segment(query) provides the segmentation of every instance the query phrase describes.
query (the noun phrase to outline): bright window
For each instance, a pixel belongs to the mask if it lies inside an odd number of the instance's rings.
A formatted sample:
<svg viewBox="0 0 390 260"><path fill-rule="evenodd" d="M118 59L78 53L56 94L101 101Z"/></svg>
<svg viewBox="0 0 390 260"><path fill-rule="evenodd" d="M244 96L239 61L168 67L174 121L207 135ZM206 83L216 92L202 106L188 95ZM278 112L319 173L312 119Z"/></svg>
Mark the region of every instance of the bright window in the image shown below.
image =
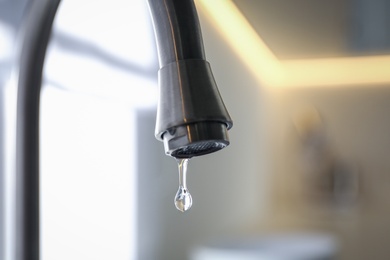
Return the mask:
<svg viewBox="0 0 390 260"><path fill-rule="evenodd" d="M136 160L136 111L156 106L157 92L157 61L152 28L145 0L127 0L103 1L89 0L87 1L62 1L54 25L53 34L45 64L45 83L42 90L41 127L41 256L42 260L83 260L87 259L102 260L110 259L121 260L135 259L137 255L136 212L137 177L135 168Z"/></svg>

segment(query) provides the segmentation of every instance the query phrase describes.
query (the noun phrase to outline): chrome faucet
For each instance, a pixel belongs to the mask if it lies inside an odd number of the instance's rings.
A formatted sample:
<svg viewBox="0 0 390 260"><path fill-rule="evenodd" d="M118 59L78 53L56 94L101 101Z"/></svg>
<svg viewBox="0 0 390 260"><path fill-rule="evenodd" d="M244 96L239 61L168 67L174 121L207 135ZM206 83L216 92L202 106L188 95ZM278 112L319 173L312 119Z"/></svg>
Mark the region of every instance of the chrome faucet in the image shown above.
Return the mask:
<svg viewBox="0 0 390 260"><path fill-rule="evenodd" d="M164 142L166 154L176 158L188 158L202 155L217 151L227 146L229 142L227 131L232 127L232 121L224 105L211 72L210 66L205 57L203 44L198 17L193 0L148 0L156 36L160 66L159 75L160 97L157 114L156 131L156 138ZM15 71L18 77L16 164L16 209L15 260L39 260L39 130L39 118L40 92L42 80L42 70L46 51L52 28L52 24L61 0L31 0L28 12L21 34L19 50L21 58Z"/></svg>
<svg viewBox="0 0 390 260"><path fill-rule="evenodd" d="M156 138L163 141L166 154L178 158L187 158L211 153L226 147L229 143L227 132L232 126L232 121L221 98L211 71L210 64L206 61L199 21L193 0L148 0L154 26L157 43L160 68L159 75L160 96L157 115L156 130Z"/></svg>

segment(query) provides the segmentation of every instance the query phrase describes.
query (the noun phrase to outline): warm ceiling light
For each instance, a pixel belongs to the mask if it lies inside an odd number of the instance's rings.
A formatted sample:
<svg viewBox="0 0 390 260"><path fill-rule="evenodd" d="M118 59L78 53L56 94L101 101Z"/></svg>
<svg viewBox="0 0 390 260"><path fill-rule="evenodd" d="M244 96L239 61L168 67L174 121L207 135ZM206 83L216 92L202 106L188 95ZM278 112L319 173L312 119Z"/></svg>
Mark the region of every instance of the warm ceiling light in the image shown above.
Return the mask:
<svg viewBox="0 0 390 260"><path fill-rule="evenodd" d="M199 11L206 15L248 68L263 85L283 87L304 87L327 86L352 86L361 85L384 84L390 83L390 55L361 57L328 58L320 59L284 60L278 60L258 34L252 27L245 17L231 0L197 0Z"/></svg>

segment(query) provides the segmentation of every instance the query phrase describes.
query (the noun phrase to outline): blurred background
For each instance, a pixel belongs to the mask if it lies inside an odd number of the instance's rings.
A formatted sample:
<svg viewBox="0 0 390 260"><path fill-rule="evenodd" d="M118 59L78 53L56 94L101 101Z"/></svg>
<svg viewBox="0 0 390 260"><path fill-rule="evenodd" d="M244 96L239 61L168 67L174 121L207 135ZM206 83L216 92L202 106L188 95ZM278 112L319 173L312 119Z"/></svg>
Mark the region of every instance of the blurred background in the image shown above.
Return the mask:
<svg viewBox="0 0 390 260"><path fill-rule="evenodd" d="M175 209L173 201L178 185L178 174L175 160L164 155L163 145L154 138L155 113L158 96L157 81L158 63L153 31L145 0L86 1L63 1L57 14L46 58L42 91L41 122L41 254L42 260L83 259L191 259L198 260L221 259L388 259L390 255L390 136L390 16L390 2L385 0L275 1L253 0L196 0L207 58L211 65L221 94L235 123L230 133L231 146L217 153L193 159L189 163L188 186L194 201L191 210L183 214ZM13 242L13 182L16 94L12 71L18 60L18 36L28 4L26 0L0 0L0 132L0 162L2 166L0 173L0 259L12 260Z"/></svg>

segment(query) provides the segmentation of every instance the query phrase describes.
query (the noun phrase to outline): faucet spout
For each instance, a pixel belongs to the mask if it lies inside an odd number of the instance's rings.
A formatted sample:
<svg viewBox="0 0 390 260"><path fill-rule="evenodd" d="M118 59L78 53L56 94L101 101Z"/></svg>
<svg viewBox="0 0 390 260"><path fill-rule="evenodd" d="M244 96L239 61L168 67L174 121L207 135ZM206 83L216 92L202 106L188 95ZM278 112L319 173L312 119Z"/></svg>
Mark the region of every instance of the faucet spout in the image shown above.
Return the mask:
<svg viewBox="0 0 390 260"><path fill-rule="evenodd" d="M232 121L224 104L213 76L210 65L206 60L199 21L195 5L193 0L148 0L154 26L160 65L159 78L160 97L158 107L155 135L157 139L163 141L166 154L178 158L188 158L215 152L229 145L229 140L227 130L232 127Z"/></svg>

